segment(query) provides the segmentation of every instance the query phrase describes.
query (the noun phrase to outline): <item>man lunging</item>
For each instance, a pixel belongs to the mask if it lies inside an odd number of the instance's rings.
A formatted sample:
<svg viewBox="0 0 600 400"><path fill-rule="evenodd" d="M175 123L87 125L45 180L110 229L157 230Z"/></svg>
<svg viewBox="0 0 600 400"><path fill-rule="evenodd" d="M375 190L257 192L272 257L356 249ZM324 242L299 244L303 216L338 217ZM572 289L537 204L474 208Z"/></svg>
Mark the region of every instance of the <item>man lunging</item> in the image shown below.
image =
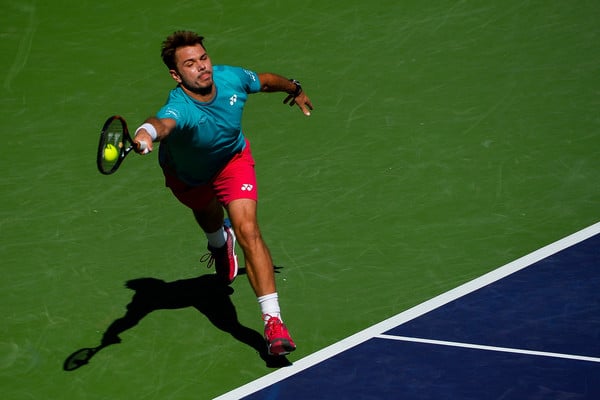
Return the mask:
<svg viewBox="0 0 600 400"><path fill-rule="evenodd" d="M161 56L177 86L170 92L167 102L154 117L150 117L137 129L134 140L138 152L144 154L153 150L153 142L160 142L159 159L166 183L178 200L192 210L195 219L206 235L210 254L209 266L214 263L217 275L224 283L229 284L235 279L238 269L235 242L239 243L243 251L249 281L257 297L265 324L265 337L270 354L283 355L295 350L296 346L282 321L270 252L261 235L257 219L257 184L250 144L244 135L241 126L243 108L249 94L260 92L284 92L288 94L283 103L297 105L307 117L314 107L298 82L273 73L259 73L238 67L213 64L203 44L203 37L188 31L178 31L169 36L163 43ZM232 225L225 225L225 209ZM141 151L143 141L147 148Z"/></svg>

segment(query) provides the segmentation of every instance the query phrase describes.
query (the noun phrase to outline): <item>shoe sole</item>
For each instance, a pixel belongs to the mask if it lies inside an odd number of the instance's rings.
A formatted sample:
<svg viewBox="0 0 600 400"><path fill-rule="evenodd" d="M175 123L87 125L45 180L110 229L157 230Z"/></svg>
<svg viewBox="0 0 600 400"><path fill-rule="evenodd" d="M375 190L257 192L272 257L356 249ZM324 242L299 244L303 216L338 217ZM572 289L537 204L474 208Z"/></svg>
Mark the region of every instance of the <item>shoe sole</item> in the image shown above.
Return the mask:
<svg viewBox="0 0 600 400"><path fill-rule="evenodd" d="M267 345L268 349L268 355L281 356L289 354L297 348L293 345L286 339L275 339L273 342Z"/></svg>
<svg viewBox="0 0 600 400"><path fill-rule="evenodd" d="M234 268L233 275L231 279L228 278L229 284L233 283L238 274L238 260L237 256L235 252L236 238L235 234L232 228L228 227L227 231L230 236L231 234L232 242L232 247L234 262Z"/></svg>

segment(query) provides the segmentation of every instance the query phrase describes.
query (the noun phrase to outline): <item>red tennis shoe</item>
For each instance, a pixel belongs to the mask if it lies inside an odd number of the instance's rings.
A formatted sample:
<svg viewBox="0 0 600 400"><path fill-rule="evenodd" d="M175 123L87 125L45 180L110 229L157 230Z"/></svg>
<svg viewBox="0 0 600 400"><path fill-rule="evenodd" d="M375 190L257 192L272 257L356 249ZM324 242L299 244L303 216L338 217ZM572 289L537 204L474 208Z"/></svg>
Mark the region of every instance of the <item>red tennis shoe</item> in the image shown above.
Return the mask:
<svg viewBox="0 0 600 400"><path fill-rule="evenodd" d="M227 237L226 244L220 248L215 248L209 245L207 246L210 253L204 256L208 256L208 267L210 268L214 263L217 276L220 280L227 284L231 284L234 280L238 273L238 263L237 256L235 252L235 248L236 238L232 228L226 224L224 227ZM203 257L200 261L205 261L207 257Z"/></svg>
<svg viewBox="0 0 600 400"><path fill-rule="evenodd" d="M268 319L265 327L264 334L268 349L268 353L271 355L282 356L288 354L296 349L296 347L286 327L278 317L271 317L267 315L263 317Z"/></svg>

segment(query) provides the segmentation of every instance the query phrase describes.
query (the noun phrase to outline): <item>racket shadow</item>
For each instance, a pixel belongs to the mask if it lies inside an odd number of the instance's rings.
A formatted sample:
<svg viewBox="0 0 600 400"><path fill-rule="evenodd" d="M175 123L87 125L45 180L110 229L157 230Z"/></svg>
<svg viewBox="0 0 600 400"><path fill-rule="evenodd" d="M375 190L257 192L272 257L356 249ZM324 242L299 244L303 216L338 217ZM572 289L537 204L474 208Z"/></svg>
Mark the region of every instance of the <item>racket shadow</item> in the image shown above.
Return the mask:
<svg viewBox="0 0 600 400"><path fill-rule="evenodd" d="M100 345L96 347L77 350L66 359L63 365L64 370L71 371L89 363L90 359L101 350L111 345L121 343L120 334L134 327L145 317L153 311L193 307L206 316L213 325L224 332L229 333L232 337L256 350L269 368L278 368L291 365L285 356L272 356L268 354L263 336L258 332L241 324L238 319L235 307L230 297L234 290L218 281L216 275L211 274L198 277L168 282L155 278L140 278L127 281L124 286L135 291L130 303L126 306L127 310L124 316L113 321L104 333Z"/></svg>

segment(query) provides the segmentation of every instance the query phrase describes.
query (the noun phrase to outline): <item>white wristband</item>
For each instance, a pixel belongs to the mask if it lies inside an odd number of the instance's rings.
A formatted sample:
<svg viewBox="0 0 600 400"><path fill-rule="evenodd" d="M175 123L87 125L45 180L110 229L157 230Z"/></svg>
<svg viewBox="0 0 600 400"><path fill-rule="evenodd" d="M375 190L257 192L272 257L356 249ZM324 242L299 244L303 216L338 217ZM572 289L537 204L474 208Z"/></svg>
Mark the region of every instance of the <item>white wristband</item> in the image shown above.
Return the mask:
<svg viewBox="0 0 600 400"><path fill-rule="evenodd" d="M140 126L140 128L139 126L135 132L135 136L141 129L145 129L150 135L153 141L155 141L156 140L158 135L157 134L156 128L150 123L145 123Z"/></svg>

